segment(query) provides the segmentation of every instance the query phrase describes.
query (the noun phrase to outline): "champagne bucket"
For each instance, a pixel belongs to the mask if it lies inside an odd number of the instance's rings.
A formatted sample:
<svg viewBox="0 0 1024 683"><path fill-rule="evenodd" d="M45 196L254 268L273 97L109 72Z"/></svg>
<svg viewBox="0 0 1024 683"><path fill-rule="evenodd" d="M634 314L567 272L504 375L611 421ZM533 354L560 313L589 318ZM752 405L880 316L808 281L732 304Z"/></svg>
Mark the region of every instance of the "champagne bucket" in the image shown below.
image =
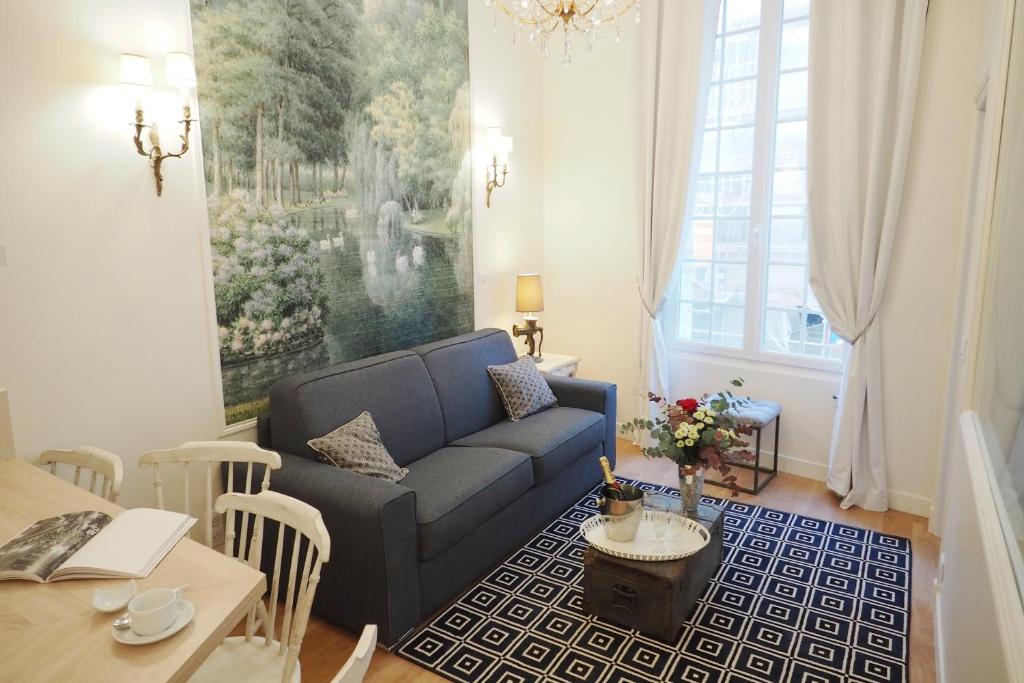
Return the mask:
<svg viewBox="0 0 1024 683"><path fill-rule="evenodd" d="M642 518L644 492L628 484L623 484L622 491L626 500L611 500L600 496L597 502L600 513L610 518L605 525L606 535L610 540L620 542L629 542L635 539L640 522Z"/></svg>

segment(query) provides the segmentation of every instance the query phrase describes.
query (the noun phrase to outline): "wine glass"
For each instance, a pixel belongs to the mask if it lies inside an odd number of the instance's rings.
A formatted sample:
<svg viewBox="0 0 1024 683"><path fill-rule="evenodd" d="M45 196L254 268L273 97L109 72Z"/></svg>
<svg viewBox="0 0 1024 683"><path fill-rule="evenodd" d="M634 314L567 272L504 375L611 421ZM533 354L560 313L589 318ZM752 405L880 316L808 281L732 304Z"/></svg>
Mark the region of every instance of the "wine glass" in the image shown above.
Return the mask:
<svg viewBox="0 0 1024 683"><path fill-rule="evenodd" d="M647 494L644 499L644 506L651 514L649 515L654 533L654 543L659 548L664 545L666 534L669 528L671 520L672 502L668 497L660 494Z"/></svg>

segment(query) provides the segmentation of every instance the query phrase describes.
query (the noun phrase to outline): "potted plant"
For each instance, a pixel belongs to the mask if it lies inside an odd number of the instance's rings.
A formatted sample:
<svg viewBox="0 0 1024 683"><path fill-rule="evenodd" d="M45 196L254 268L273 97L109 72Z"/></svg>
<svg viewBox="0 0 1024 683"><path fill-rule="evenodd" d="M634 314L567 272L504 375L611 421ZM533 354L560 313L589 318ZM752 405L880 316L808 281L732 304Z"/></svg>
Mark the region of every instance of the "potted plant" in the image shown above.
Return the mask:
<svg viewBox="0 0 1024 683"><path fill-rule="evenodd" d="M685 398L672 403L652 393L648 395L649 400L658 406L660 414L653 419L636 418L622 426L621 433L639 438L645 433L650 436L649 445L641 447L644 456L650 458L667 458L678 464L679 488L684 511L696 513L702 492L705 470L712 467L722 475L722 482L732 490L733 496L738 494L735 475L730 474L730 463L753 460L753 454L746 448L750 444L742 438L752 432L751 428L737 422L730 412L731 407L740 405L748 399L736 397L728 390L714 394L706 394L700 398ZM742 379L735 379L730 383L737 388L743 385Z"/></svg>

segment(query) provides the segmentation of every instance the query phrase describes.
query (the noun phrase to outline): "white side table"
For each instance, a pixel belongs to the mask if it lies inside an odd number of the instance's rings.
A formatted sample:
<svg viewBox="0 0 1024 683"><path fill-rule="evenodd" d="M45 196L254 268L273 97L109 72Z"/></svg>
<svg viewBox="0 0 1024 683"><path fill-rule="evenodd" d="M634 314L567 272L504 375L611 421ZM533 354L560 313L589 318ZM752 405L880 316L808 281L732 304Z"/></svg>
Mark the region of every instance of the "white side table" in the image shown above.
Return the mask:
<svg viewBox="0 0 1024 683"><path fill-rule="evenodd" d="M547 374L555 376L575 377L577 373L580 361L580 357L548 353L544 353L542 362L537 363L538 370L543 374Z"/></svg>

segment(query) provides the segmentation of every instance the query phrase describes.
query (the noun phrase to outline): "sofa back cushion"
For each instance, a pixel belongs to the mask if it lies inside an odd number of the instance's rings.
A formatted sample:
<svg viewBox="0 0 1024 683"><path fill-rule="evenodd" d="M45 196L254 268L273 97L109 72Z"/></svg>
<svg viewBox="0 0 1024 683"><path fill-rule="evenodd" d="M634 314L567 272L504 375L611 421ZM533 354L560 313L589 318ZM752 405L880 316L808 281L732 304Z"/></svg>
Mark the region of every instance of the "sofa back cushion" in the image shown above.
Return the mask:
<svg viewBox="0 0 1024 683"><path fill-rule="evenodd" d="M272 448L316 459L316 453L306 442L324 436L367 411L378 427L383 444L399 466L403 467L444 445L444 423L434 385L421 357L408 350L341 364L282 379L272 387L270 403Z"/></svg>
<svg viewBox="0 0 1024 683"><path fill-rule="evenodd" d="M506 413L499 395L488 373L488 365L501 365L515 361L517 356L508 332L496 329L485 329L419 347L414 350L421 356L434 383L444 419L446 443L448 443L491 426L505 419Z"/></svg>

